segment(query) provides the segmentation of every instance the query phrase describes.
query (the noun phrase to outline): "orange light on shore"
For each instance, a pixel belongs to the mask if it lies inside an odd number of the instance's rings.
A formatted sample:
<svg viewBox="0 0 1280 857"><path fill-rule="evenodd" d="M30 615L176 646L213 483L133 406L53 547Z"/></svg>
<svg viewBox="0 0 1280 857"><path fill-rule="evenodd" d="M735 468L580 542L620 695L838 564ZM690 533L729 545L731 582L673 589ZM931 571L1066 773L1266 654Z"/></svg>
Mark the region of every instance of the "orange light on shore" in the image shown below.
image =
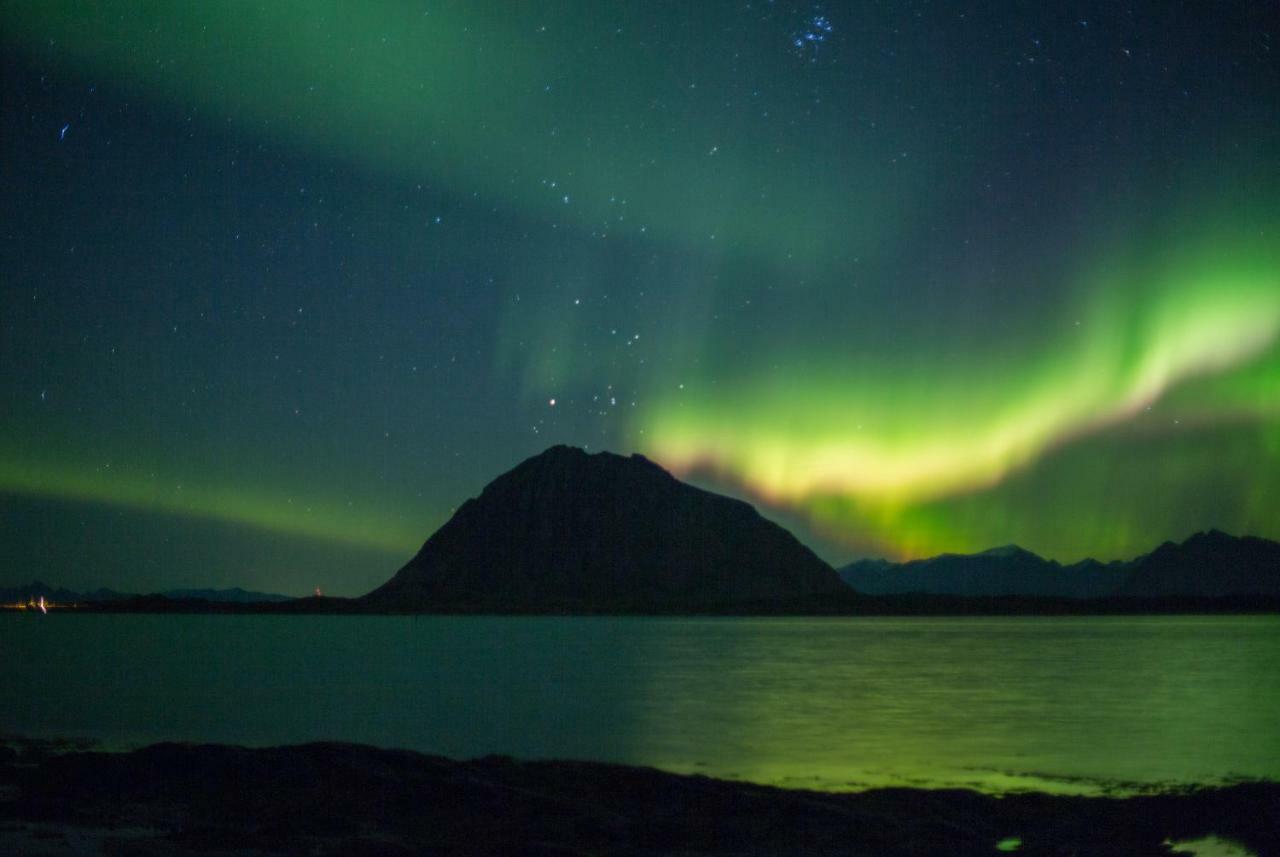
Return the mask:
<svg viewBox="0 0 1280 857"><path fill-rule="evenodd" d="M5 603L0 603L0 610L32 611L37 610L46 615L52 609L76 609L81 607L81 603L73 602L59 603L49 600L44 595L37 598L33 596L24 601Z"/></svg>

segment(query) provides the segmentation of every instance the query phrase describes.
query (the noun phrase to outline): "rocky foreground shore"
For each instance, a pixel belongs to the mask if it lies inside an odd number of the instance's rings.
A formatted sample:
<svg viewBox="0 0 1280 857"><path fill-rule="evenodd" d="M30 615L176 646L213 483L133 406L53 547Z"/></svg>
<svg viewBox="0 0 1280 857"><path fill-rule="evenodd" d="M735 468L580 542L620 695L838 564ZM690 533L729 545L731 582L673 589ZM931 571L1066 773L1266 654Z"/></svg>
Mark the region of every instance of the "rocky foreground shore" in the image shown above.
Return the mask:
<svg viewBox="0 0 1280 857"><path fill-rule="evenodd" d="M1170 855L1174 843L1214 836L1236 843L1259 857L1280 854L1280 783L1250 783L1178 793L1119 798L1019 794L997 797L961 790L885 789L846 795L790 790L622 766L580 762L523 762L497 757L462 762L405 751L328 743L261 749L208 745L162 744L127 753L53 751L33 745L0 750L0 854L233 855L286 854L353 855L451 854L600 855L702 854L981 855Z"/></svg>

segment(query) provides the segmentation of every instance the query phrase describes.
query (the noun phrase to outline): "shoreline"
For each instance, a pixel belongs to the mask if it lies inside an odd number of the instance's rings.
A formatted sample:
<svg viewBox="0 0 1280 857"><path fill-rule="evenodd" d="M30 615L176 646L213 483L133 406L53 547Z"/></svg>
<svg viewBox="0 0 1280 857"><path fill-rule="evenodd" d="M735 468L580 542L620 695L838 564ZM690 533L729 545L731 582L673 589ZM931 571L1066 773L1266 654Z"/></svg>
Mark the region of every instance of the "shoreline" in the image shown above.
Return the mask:
<svg viewBox="0 0 1280 857"><path fill-rule="evenodd" d="M251 751L286 750L318 744L330 744L379 751L391 750L463 763L492 758L510 758L523 764L590 763L626 769L650 770L675 777L692 777L791 792L809 792L834 795L855 795L869 792L901 790L928 792L963 791L998 799L1009 796L1036 795L1065 798L1110 798L1156 797L1230 788L1239 785L1280 784L1280 780L1267 773L1204 774L1193 778L1144 779L982 766L938 770L890 773L880 769L835 772L793 767L761 777L758 771L734 770L702 761L666 762L580 756L521 756L498 751L471 756L446 754L399 744L373 744L354 739L320 739L290 743L195 739L157 735L118 740L73 733L37 737L27 733L0 732L0 766L15 753L27 764L78 753L121 756L159 746L196 747L228 747Z"/></svg>
<svg viewBox="0 0 1280 857"><path fill-rule="evenodd" d="M393 855L415 853L657 854L800 853L900 855L991 854L1017 840L1016 854L1170 854L1167 843L1216 837L1239 844L1258 857L1280 853L1280 783L1263 781L1126 796L1070 796L1018 791L998 796L962 789L880 788L857 792L819 792L658 771L650 768L580 761L522 761L496 755L467 761L345 743L320 743L252 749L226 745L158 744L127 752L99 752L42 741L0 748L0 850L49 854L85 853L84 842L138 854L293 853Z"/></svg>
<svg viewBox="0 0 1280 857"><path fill-rule="evenodd" d="M50 613L155 614L345 615L350 616L553 616L716 617L848 617L1121 616L1252 615L1280 615L1280 596L1256 595L1247 596L1134 598L1116 597L1087 599L1053 596L952 596L910 594L844 597L829 602L671 605L566 603L538 605L492 604L447 604L420 610L372 607L350 597L310 596L282 602L225 602L196 599L172 599L156 594L116 600L47 605ZM0 612L25 613L34 611L26 605L0 605Z"/></svg>

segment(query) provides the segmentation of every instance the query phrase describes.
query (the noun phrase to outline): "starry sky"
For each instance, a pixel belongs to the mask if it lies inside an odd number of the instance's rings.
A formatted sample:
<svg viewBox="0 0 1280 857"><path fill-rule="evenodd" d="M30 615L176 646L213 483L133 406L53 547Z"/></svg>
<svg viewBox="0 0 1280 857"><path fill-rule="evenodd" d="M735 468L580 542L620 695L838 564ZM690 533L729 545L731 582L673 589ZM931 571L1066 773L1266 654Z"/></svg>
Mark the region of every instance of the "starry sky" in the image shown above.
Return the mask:
<svg viewBox="0 0 1280 857"><path fill-rule="evenodd" d="M1209 526L1280 539L1280 21L1268 3L649 2L113 2L0 0L0 563L8 580L145 590L193 585L357 595L384 581L462 501L521 460L557 442L647 456L698 485L749 499L837 565L862 556L915 557L1015 542L1056 560L1127 558Z"/></svg>

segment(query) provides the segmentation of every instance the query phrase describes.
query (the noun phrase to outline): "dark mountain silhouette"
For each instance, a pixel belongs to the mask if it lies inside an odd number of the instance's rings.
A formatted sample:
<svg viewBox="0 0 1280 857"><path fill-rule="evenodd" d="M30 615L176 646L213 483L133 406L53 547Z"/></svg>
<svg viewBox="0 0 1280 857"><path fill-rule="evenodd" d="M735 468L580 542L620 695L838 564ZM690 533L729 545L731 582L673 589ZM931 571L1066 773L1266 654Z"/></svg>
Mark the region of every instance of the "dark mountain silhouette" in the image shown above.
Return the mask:
<svg viewBox="0 0 1280 857"><path fill-rule="evenodd" d="M389 582L359 600L365 609L417 611L443 610L611 612L616 611L807 610L847 603L851 594L833 570L783 528L761 517L751 505L686 485L646 458L556 446L524 462L498 478L462 507Z"/></svg>
<svg viewBox="0 0 1280 857"><path fill-rule="evenodd" d="M292 601L293 597L279 594L250 591L237 587L226 589L186 589L168 590L158 594L168 599L189 600L203 600L224 603L255 603Z"/></svg>
<svg viewBox="0 0 1280 857"><path fill-rule="evenodd" d="M121 592L106 588L101 588L87 592L78 592L48 585L40 581L34 581L28 584L0 589L0 604L24 603L44 597L49 601L61 604L80 603L100 603L124 601L141 597L136 593ZM181 589L155 593L152 597L158 596L171 600L201 600L223 603L244 603L281 602L293 600L290 596L250 591L236 587L228 589Z"/></svg>
<svg viewBox="0 0 1280 857"><path fill-rule="evenodd" d="M898 564L879 559L856 562L840 570L841 579L859 591L871 595L914 593L971 596L995 596L1018 595L1036 596L1101 597L1111 594L1124 580L1124 575L1115 568L1092 560L1066 567L1011 544L975 554L949 554Z"/></svg>
<svg viewBox="0 0 1280 857"><path fill-rule="evenodd" d="M1152 552L1136 559L1130 565L1131 571L1124 585L1117 591L1118 595L1137 597L1170 596L1219 596L1239 594L1261 594L1280 595L1280 543L1256 537L1235 537L1217 530L1195 534L1180 545L1166 542Z"/></svg>
<svg viewBox="0 0 1280 857"><path fill-rule="evenodd" d="M1167 542L1152 552L1127 562L1104 563L1090 559L1066 566L1011 545L971 555L948 554L897 564L880 559L862 560L840 569L840 576L847 584L868 595L894 595L912 593L974 597L1005 596L1040 596L1078 598L1133 597L1137 598L1216 597L1247 595L1280 595L1280 544L1256 537L1236 537L1214 530L1193 535L1180 545Z"/></svg>

